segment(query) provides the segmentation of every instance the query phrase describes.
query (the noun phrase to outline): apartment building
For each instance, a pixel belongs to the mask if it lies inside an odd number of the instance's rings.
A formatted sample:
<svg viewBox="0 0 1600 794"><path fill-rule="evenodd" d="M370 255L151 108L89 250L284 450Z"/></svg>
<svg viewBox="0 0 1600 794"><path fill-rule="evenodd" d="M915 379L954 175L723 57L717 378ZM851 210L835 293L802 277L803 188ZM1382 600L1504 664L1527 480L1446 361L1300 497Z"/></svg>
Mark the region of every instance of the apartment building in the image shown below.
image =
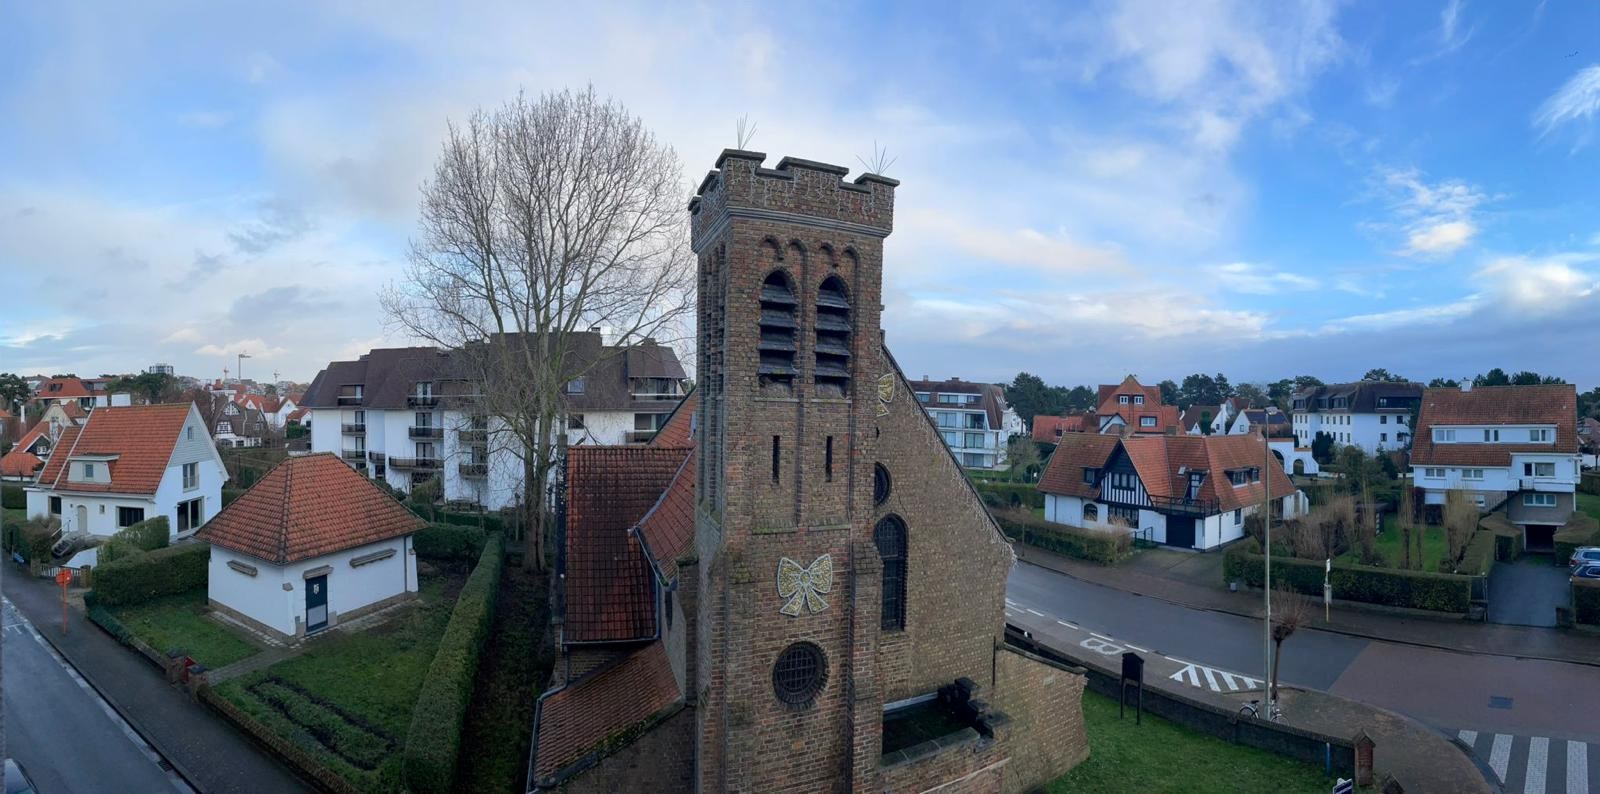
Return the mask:
<svg viewBox="0 0 1600 794"><path fill-rule="evenodd" d="M336 453L354 467L401 490L437 477L442 481L444 499L498 510L515 504L522 490L523 463L502 420L484 413L477 398L482 387L467 376L461 355L431 347L373 349L354 361L332 362L316 376L303 398L311 430L311 451ZM568 412L563 423L568 445L645 443L655 434L683 395L684 371L672 349L649 341L630 347L607 346L598 332L578 333L573 352L583 374L564 384Z"/></svg>
<svg viewBox="0 0 1600 794"><path fill-rule="evenodd" d="M1026 429L1019 415L1005 401L1003 390L999 385L972 382L954 378L942 381L932 381L925 378L910 383L916 398L936 424L945 443L964 468L989 470L1006 468L1006 447L1011 436L1024 434Z"/></svg>
<svg viewBox="0 0 1600 794"><path fill-rule="evenodd" d="M1318 386L1296 391L1292 397L1291 424L1298 446L1309 447L1320 431L1331 436L1337 446L1356 446L1369 454L1406 449L1414 438L1409 422L1425 388L1419 383L1362 381L1353 383Z"/></svg>
<svg viewBox="0 0 1600 794"><path fill-rule="evenodd" d="M1575 494L1581 471L1577 432L1576 387L1570 384L1428 389L1424 392L1411 459L1414 486L1423 492L1426 505L1444 505L1450 491L1464 491L1481 509L1496 509L1504 504L1508 520L1522 528L1525 550L1552 551L1554 532L1569 519L1575 508Z"/></svg>

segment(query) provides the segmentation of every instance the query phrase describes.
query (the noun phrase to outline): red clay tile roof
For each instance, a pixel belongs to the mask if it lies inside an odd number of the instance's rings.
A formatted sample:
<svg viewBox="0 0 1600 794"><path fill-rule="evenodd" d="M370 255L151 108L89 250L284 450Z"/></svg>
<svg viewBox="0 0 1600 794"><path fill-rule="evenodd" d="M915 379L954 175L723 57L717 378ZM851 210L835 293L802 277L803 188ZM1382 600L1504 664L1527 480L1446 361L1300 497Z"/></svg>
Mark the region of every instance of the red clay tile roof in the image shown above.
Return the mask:
<svg viewBox="0 0 1600 794"><path fill-rule="evenodd" d="M685 460L658 502L638 523L638 530L662 580L669 581L680 575L676 560L687 552L693 544L695 527L697 456L692 448L687 451Z"/></svg>
<svg viewBox="0 0 1600 794"><path fill-rule="evenodd" d="M51 400L92 396L80 379L75 377L50 378L41 383L30 401Z"/></svg>
<svg viewBox="0 0 1600 794"><path fill-rule="evenodd" d="M1061 495L1094 498L1098 496L1098 488L1083 481L1083 468L1103 468L1117 446L1118 439L1114 436L1086 433L1075 433L1062 436L1037 485L1039 491Z"/></svg>
<svg viewBox="0 0 1600 794"><path fill-rule="evenodd" d="M1032 437L1035 442L1050 443L1057 443L1063 433L1092 433L1098 431L1097 418L1092 414L1081 414L1066 417L1038 415L1033 419Z"/></svg>
<svg viewBox="0 0 1600 794"><path fill-rule="evenodd" d="M308 559L416 532L426 523L331 452L286 458L201 528L196 537L206 542L278 565Z"/></svg>
<svg viewBox="0 0 1600 794"><path fill-rule="evenodd" d="M1261 502L1265 485L1260 481L1236 487L1228 480L1227 471L1243 469L1262 469L1264 464L1261 438L1253 435L1219 436L1140 436L1124 439L1102 435L1065 435L1037 485L1041 492L1094 499L1099 497L1098 487L1083 481L1083 468L1106 468L1120 444L1136 470L1146 490L1154 498L1181 498L1187 495L1189 472L1206 471L1198 498L1217 501L1220 510L1229 511ZM1289 495L1295 488L1274 457L1262 475L1270 480L1274 499Z"/></svg>
<svg viewBox="0 0 1600 794"><path fill-rule="evenodd" d="M697 408L698 392L692 391L682 399L663 425L652 438L648 445L654 447L676 447L680 448L693 446L695 442L692 432L693 418Z"/></svg>
<svg viewBox="0 0 1600 794"><path fill-rule="evenodd" d="M1510 466L1512 453L1537 452L1574 454L1578 452L1576 386L1569 384L1479 387L1467 391L1451 388L1431 388L1424 391L1413 441L1411 461L1413 465L1462 466ZM1433 444L1432 429L1434 425L1521 425L1546 424L1555 426L1554 444L1510 443L1477 444L1471 443Z"/></svg>
<svg viewBox="0 0 1600 794"><path fill-rule="evenodd" d="M29 448L42 438L48 438L48 433L50 429L50 422L39 421L22 436L14 446L12 450L24 450L33 451Z"/></svg>
<svg viewBox="0 0 1600 794"><path fill-rule="evenodd" d="M1097 397L1098 414L1109 415L1117 413L1117 409L1121 404L1116 401L1116 396L1124 394L1130 395L1142 394L1145 398L1144 405L1148 406L1161 404L1161 392L1159 386L1142 386L1133 375L1129 375L1121 384L1113 385L1103 384L1098 386Z"/></svg>
<svg viewBox="0 0 1600 794"><path fill-rule="evenodd" d="M154 494L159 486L192 407L190 403L97 408L82 427L65 427L38 482L56 490L80 492L103 492L137 494ZM70 482L65 475L69 458L77 455L118 455L107 464L112 480L106 484Z"/></svg>
<svg viewBox="0 0 1600 794"><path fill-rule="evenodd" d="M13 477L32 477L43 464L42 460L38 457L21 449L17 449L10 452L0 459L0 476Z"/></svg>
<svg viewBox="0 0 1600 794"><path fill-rule="evenodd" d="M567 454L567 521L563 586L566 640L570 642L618 642L650 638L655 634L654 574L638 541L630 530L657 504L682 465L687 451L679 447L570 447Z"/></svg>
<svg viewBox="0 0 1600 794"><path fill-rule="evenodd" d="M539 708L539 720L535 730L535 777L538 782L548 782L568 767L576 763L621 731L661 713L682 697L663 643L658 640L555 691L544 698Z"/></svg>
<svg viewBox="0 0 1600 794"><path fill-rule="evenodd" d="M68 418L81 421L87 418L88 414L77 402L68 402L62 404L62 411Z"/></svg>

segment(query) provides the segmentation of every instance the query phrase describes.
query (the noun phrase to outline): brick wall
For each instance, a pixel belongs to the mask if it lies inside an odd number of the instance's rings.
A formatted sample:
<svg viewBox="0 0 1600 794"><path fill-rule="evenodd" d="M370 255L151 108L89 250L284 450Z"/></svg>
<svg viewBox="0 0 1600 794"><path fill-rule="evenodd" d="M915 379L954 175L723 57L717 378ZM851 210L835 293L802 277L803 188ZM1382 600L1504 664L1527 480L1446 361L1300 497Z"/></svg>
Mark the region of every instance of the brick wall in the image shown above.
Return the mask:
<svg viewBox="0 0 1600 794"><path fill-rule="evenodd" d="M942 750L936 753L880 770L878 789L891 792L924 792L936 789L942 794L955 794L959 792L1001 792L1004 781L1004 771L1011 763L995 740L979 738L966 744Z"/></svg>
<svg viewBox="0 0 1600 794"><path fill-rule="evenodd" d="M1010 759L1004 770L1004 790L1008 792L1028 791L1054 780L1088 757L1090 750L1084 724L1081 703L1086 680L1084 675L1002 645L994 651L998 686L992 705L1009 718L1002 737Z"/></svg>

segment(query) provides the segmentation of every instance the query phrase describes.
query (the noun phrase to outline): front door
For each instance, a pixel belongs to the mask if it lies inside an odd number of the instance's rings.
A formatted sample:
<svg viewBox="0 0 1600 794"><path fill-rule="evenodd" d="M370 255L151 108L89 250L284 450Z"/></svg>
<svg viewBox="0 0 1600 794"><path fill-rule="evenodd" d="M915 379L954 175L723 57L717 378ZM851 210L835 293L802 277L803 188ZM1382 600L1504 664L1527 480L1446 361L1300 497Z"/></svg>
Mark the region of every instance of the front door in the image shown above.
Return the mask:
<svg viewBox="0 0 1600 794"><path fill-rule="evenodd" d="M76 526L72 529L77 532L88 532L88 511L86 505L78 505L76 508Z"/></svg>
<svg viewBox="0 0 1600 794"><path fill-rule="evenodd" d="M1195 519L1191 516L1168 516L1166 522L1166 541L1168 545L1186 548L1193 548L1195 544Z"/></svg>
<svg viewBox="0 0 1600 794"><path fill-rule="evenodd" d="M306 633L310 634L326 628L328 620L327 598L327 576L323 575L306 579Z"/></svg>

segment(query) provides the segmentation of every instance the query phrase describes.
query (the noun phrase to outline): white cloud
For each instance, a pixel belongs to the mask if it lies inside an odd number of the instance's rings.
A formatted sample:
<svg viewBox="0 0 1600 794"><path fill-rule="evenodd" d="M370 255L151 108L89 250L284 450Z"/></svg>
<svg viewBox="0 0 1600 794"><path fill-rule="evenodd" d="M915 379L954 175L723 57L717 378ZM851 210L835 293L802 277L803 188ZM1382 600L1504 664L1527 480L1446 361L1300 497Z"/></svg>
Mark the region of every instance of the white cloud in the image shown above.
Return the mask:
<svg viewBox="0 0 1600 794"><path fill-rule="evenodd" d="M1449 257L1469 245L1480 230L1473 217L1478 208L1489 199L1485 194L1461 180L1448 180L1429 184L1419 170L1412 168L1380 170L1383 189L1389 196L1405 238L1405 243L1398 253L1418 258L1437 259Z"/></svg>
<svg viewBox="0 0 1600 794"><path fill-rule="evenodd" d="M1414 230L1409 234L1404 251L1409 254L1424 256L1442 255L1447 256L1466 246L1477 233L1477 227L1469 221L1446 221L1423 226Z"/></svg>
<svg viewBox="0 0 1600 794"><path fill-rule="evenodd" d="M1264 295L1288 291L1300 291L1312 289L1320 284L1317 280L1300 274L1277 270L1269 266L1243 262L1236 262L1211 266L1205 270L1217 286L1230 291L1240 293Z"/></svg>
<svg viewBox="0 0 1600 794"><path fill-rule="evenodd" d="M1480 300L1474 295L1463 299L1442 304L1400 309L1342 317L1325 323L1317 332L1322 334L1360 331L1384 330L1421 324L1438 324L1460 319L1474 312L1480 305Z"/></svg>
<svg viewBox="0 0 1600 794"><path fill-rule="evenodd" d="M242 353L247 355L246 361L261 358L274 358L287 352L285 348L272 345L260 338L248 338L219 343L209 343L198 348L193 351L196 355L222 357L237 362L237 356Z"/></svg>
<svg viewBox="0 0 1600 794"><path fill-rule="evenodd" d="M983 226L957 215L936 211L908 208L897 213L898 232L919 238L919 245L946 249L946 258L951 249L977 260L1057 273L1078 272L1126 272L1130 265L1116 246L1083 244L1061 233L1048 233L1025 227L1005 229Z"/></svg>
<svg viewBox="0 0 1600 794"><path fill-rule="evenodd" d="M1535 312L1544 315L1557 313L1595 294L1597 283L1596 275L1573 266L1585 258L1570 256L1557 256L1538 258L1508 256L1495 259L1478 270L1475 277L1492 299L1495 306L1519 313Z"/></svg>
<svg viewBox="0 0 1600 794"><path fill-rule="evenodd" d="M1541 134L1547 134L1560 126L1571 123L1590 123L1600 112L1600 63L1583 68L1571 78L1553 95L1543 103L1535 113L1533 121L1541 130Z"/></svg>

